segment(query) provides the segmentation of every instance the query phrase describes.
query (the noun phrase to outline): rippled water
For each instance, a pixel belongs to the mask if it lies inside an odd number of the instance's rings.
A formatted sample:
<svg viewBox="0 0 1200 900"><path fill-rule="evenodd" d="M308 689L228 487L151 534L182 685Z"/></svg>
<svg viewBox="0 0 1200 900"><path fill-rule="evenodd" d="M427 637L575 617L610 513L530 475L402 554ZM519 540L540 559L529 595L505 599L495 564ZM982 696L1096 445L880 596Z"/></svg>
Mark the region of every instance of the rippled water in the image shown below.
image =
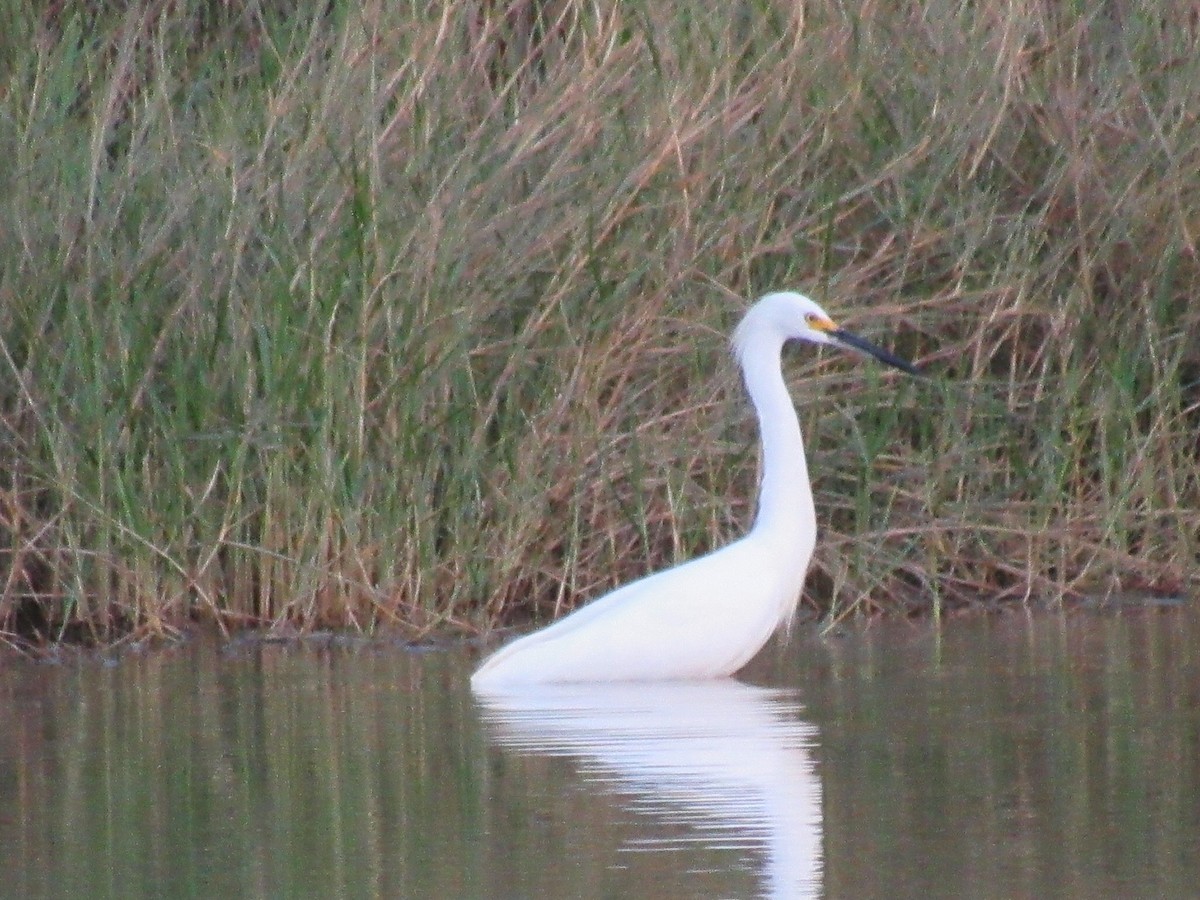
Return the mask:
<svg viewBox="0 0 1200 900"><path fill-rule="evenodd" d="M1196 616L1184 609L1115 614L977 617L943 625L895 623L821 637L805 629L757 659L741 680L704 684L556 688L474 699L466 688L473 654L466 650L417 652L387 643L186 645L160 652L59 664L0 663L0 897L567 897L896 897L1197 896L1200 874L1200 633Z"/></svg>

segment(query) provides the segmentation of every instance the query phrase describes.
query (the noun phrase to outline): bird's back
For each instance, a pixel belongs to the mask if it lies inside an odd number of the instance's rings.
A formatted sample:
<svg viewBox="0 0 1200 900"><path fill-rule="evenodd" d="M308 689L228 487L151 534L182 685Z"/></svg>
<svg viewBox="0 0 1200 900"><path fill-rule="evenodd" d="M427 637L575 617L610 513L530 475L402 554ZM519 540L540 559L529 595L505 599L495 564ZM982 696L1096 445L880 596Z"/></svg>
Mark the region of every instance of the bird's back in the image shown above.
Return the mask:
<svg viewBox="0 0 1200 900"><path fill-rule="evenodd" d="M537 682L696 679L731 675L751 658L792 611L802 585L808 558L782 561L752 535L711 554L630 583L541 631L516 640L496 653L472 678L473 687Z"/></svg>

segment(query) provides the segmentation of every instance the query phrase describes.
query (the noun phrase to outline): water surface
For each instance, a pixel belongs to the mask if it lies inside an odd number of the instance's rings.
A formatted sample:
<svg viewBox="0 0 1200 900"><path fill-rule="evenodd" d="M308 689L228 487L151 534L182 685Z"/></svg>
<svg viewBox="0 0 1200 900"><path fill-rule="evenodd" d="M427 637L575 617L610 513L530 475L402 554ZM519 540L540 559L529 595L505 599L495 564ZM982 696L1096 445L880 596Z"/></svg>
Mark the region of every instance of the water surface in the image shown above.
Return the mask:
<svg viewBox="0 0 1200 900"><path fill-rule="evenodd" d="M466 687L474 655L466 649L417 653L389 643L187 645L151 653L60 664L0 663L0 853L5 861L2 897L605 897L899 897L1196 896L1200 864L1200 633L1194 613L1177 610L1063 616L1010 614L933 624L888 623L823 637L805 629L761 655L740 680L709 684L552 689L474 700Z"/></svg>

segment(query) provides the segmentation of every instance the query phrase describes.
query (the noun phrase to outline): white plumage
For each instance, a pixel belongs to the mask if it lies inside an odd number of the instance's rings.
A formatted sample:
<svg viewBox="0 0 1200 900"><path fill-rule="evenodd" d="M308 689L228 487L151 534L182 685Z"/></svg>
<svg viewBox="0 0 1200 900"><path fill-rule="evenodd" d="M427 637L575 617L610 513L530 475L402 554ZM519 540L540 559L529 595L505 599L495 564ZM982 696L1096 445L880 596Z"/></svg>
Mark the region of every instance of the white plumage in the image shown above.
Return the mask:
<svg viewBox="0 0 1200 900"><path fill-rule="evenodd" d="M733 335L733 347L758 419L762 444L762 471L756 520L745 537L712 553L627 584L538 631L510 642L485 660L470 679L477 691L521 684L580 681L698 679L728 676L747 664L779 626L790 619L800 595L816 539L816 521L800 426L781 372L781 350L788 339L846 346L872 355L888 364L916 374L912 365L837 327L815 301L791 291L766 295L749 309Z"/></svg>

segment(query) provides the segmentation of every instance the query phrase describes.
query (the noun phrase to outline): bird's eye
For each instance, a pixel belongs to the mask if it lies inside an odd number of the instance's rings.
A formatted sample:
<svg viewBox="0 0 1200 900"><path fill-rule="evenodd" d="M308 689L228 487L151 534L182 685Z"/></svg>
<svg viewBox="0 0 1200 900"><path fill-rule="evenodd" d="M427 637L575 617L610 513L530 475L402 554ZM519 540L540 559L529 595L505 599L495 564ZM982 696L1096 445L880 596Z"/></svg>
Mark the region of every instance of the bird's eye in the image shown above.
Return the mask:
<svg viewBox="0 0 1200 900"><path fill-rule="evenodd" d="M806 323L811 326L816 322L818 317L815 313L809 312L804 314L804 318Z"/></svg>

